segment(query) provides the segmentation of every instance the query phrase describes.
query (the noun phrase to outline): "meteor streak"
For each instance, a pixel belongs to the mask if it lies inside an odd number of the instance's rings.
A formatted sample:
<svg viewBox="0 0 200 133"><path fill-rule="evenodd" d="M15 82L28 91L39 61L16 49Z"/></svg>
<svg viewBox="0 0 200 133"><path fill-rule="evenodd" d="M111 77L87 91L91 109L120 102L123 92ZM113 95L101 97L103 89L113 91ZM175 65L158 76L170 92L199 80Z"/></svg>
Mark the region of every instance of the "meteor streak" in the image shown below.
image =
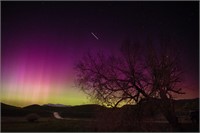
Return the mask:
<svg viewBox="0 0 200 133"><path fill-rule="evenodd" d="M99 39L92 31L91 33L98 41Z"/></svg>

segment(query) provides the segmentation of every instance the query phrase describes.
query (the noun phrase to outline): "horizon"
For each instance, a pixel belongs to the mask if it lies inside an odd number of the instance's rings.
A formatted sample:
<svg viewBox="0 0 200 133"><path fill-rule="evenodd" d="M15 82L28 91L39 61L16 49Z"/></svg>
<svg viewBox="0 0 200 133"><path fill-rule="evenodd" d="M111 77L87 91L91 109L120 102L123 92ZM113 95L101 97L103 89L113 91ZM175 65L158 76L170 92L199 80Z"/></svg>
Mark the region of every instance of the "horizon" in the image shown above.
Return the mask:
<svg viewBox="0 0 200 133"><path fill-rule="evenodd" d="M22 108L34 105L44 106L48 106L48 104L58 105L56 104L61 105L63 105L67 107L81 106L84 105L97 105L105 107L107 106L105 106L97 103L87 103L83 104L71 105L56 103L52 103L38 104L37 103L25 105L26 106L18 106L6 103L2 102L1 103L8 105ZM186 99L182 98L184 99L172 99L176 101L183 100L192 100L199 99L199 97L195 97L197 98L192 98ZM136 104L125 104L123 105L117 108L120 108L127 105L138 105ZM113 108L111 107L107 107L108 108Z"/></svg>

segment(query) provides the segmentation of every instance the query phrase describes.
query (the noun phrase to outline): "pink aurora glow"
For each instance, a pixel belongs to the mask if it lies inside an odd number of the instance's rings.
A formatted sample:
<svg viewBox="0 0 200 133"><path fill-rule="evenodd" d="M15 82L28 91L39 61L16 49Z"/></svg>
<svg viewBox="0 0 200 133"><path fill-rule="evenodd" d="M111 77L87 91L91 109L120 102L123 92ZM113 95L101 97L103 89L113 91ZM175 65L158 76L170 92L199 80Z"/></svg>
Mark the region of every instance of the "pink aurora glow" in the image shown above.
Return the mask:
<svg viewBox="0 0 200 133"><path fill-rule="evenodd" d="M185 74L183 85L186 94L181 96L177 96L177 98L196 98L199 94L199 80L198 75L199 71L198 60L198 37L198 9L188 5L178 6L171 5L167 6L161 4L157 5L150 4L149 6L141 4L140 6L124 3L125 4L117 3L91 3L89 4L68 2L64 3L47 3L43 2L27 3L22 3L18 2L12 4L6 3L2 7L2 41L1 78L1 101L17 105L25 105L34 103L41 104L49 102L53 103L74 104L82 104L88 102L84 93L78 88L74 88L74 76L75 78L74 64L81 58L83 54L89 50L97 51L101 49L106 50L105 55L117 51L125 38L130 37L133 41L136 37L143 42L148 34L156 40L160 40L160 33L169 33L172 37L174 41L178 40L178 47L183 50L183 67ZM91 32L98 36L99 40L95 39L91 34Z"/></svg>

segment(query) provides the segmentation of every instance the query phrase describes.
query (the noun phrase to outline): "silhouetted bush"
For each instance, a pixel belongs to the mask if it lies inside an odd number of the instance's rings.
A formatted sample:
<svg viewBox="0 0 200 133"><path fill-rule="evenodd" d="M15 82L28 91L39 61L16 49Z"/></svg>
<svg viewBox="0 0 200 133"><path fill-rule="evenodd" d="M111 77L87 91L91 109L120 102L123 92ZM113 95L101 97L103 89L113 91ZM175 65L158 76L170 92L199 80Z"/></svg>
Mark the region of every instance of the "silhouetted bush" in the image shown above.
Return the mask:
<svg viewBox="0 0 200 133"><path fill-rule="evenodd" d="M31 113L33 114L29 114L26 116L26 120L29 122L34 122L38 120L39 119L39 115L35 113Z"/></svg>

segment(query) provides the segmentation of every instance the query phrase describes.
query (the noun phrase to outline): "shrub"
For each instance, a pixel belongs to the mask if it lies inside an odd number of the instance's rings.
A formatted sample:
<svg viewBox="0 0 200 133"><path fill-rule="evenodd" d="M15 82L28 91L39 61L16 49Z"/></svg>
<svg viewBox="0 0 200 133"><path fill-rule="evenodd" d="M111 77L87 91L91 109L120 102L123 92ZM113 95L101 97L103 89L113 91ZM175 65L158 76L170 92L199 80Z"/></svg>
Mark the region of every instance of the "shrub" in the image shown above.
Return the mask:
<svg viewBox="0 0 200 133"><path fill-rule="evenodd" d="M38 120L39 119L39 115L34 113L30 114L26 116L26 120L29 122L34 122Z"/></svg>

